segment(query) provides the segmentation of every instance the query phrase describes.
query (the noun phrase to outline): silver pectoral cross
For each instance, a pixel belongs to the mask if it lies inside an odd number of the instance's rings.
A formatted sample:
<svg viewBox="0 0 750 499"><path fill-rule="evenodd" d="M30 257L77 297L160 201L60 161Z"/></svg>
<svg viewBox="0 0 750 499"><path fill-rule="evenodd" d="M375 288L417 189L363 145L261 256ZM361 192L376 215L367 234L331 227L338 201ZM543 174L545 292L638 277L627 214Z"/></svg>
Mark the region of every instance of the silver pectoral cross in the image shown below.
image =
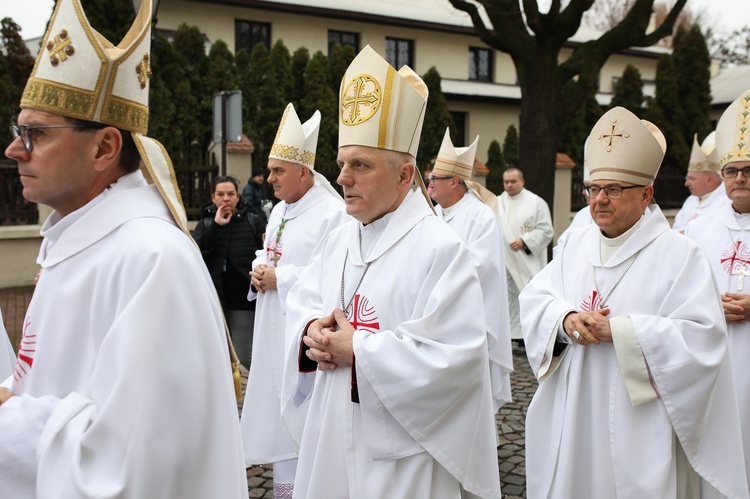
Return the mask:
<svg viewBox="0 0 750 499"><path fill-rule="evenodd" d="M750 273L747 268L743 265L736 267L732 270L732 275L738 276L737 290L742 290L744 283L744 276L750 276Z"/></svg>

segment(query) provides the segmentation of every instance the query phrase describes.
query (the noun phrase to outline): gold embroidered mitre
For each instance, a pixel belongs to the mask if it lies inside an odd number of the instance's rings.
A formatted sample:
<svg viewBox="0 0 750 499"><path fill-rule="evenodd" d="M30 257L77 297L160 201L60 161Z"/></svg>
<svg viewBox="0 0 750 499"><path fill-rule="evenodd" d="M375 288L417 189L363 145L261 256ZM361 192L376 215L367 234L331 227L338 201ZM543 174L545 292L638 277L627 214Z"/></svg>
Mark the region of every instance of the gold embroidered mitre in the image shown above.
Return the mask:
<svg viewBox="0 0 750 499"><path fill-rule="evenodd" d="M727 108L719 119L716 130L716 146L720 159L720 167L732 162L745 162L750 161L750 150L748 146L750 139L750 90L747 90L731 104Z"/></svg>
<svg viewBox="0 0 750 499"><path fill-rule="evenodd" d="M355 58L349 66L341 82L339 106L339 147L358 145L407 153L416 158L424 117L428 93L427 87L419 76L408 66L403 66L398 72L368 45Z"/></svg>
<svg viewBox="0 0 750 499"><path fill-rule="evenodd" d="M697 140L697 134L694 135L694 141L689 159L688 172L720 172L720 162L718 153L715 142L715 132L711 132L700 145Z"/></svg>
<svg viewBox="0 0 750 499"><path fill-rule="evenodd" d="M22 95L21 106L45 111L67 117L102 123L137 133L146 133L148 125L148 103L150 67L151 0L144 0L133 25L119 45L115 46L91 27L84 13L79 0L59 0L51 19L32 72Z"/></svg>
<svg viewBox="0 0 750 499"><path fill-rule="evenodd" d="M163 146L154 139L147 137L149 80L151 75L150 56L152 0L143 0L133 24L121 42L116 47L90 26L79 0L58 0L30 77L22 95L21 107L40 110L66 117L110 125L131 133L142 160L141 170L149 184L155 184L178 226L189 235L185 211L170 158Z"/></svg>
<svg viewBox="0 0 750 499"><path fill-rule="evenodd" d="M491 208L496 209L497 203L497 197L483 186L472 180L479 136L476 137L472 144L466 147L456 148L453 144L449 132L447 128L433 168L433 173L437 175L454 176L462 180L470 191Z"/></svg>
<svg viewBox="0 0 750 499"><path fill-rule="evenodd" d="M638 185L651 185L656 177L666 150L666 141L660 130L650 122L642 120L626 109L618 106L605 113L596 123L587 139L586 152L586 163L589 168L591 180L615 180Z"/></svg>
<svg viewBox="0 0 750 499"><path fill-rule="evenodd" d="M311 118L302 124L292 104L288 103L283 115L268 158L274 158L302 165L314 170L315 157L321 120L321 113L317 109Z"/></svg>

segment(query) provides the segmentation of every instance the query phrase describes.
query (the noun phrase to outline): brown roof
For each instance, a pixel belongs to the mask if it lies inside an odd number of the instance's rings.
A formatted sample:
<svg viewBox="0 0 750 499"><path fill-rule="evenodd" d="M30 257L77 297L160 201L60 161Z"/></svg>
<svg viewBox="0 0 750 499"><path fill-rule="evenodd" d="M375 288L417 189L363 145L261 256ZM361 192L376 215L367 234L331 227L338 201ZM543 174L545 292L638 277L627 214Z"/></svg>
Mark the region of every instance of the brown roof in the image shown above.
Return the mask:
<svg viewBox="0 0 750 499"><path fill-rule="evenodd" d="M477 157L475 157L474 164L474 174L478 176L483 176L485 177L489 175L490 171L485 164L480 161Z"/></svg>
<svg viewBox="0 0 750 499"><path fill-rule="evenodd" d="M563 153L557 153L556 158L556 167L561 167L565 168L572 169L577 165L567 154Z"/></svg>
<svg viewBox="0 0 750 499"><path fill-rule="evenodd" d="M227 151L230 152L246 153L251 154L254 150L254 145L247 136L243 132L240 142L227 142Z"/></svg>

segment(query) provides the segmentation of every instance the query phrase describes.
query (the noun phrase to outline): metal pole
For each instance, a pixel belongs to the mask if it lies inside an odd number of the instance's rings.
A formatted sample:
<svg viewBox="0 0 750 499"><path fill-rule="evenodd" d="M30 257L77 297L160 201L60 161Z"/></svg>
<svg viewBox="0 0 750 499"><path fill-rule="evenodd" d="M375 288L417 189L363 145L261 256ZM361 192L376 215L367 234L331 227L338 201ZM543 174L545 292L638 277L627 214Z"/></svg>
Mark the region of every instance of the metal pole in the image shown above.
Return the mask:
<svg viewBox="0 0 750 499"><path fill-rule="evenodd" d="M227 160L227 96L226 92L221 91L221 115L222 127L221 125L222 135L221 139L222 145L222 158L221 175L225 177L227 170L226 164Z"/></svg>

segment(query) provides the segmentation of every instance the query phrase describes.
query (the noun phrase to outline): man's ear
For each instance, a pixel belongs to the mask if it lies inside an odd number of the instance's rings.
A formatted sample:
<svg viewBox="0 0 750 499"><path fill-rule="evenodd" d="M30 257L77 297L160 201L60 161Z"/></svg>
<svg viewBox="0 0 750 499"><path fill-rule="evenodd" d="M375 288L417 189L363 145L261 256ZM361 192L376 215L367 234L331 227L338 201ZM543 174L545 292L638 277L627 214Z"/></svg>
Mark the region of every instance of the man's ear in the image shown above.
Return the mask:
<svg viewBox="0 0 750 499"><path fill-rule="evenodd" d="M407 162L402 164L399 170L399 179L398 183L399 187L410 187L416 171L416 167L412 162Z"/></svg>
<svg viewBox="0 0 750 499"><path fill-rule="evenodd" d="M95 169L98 171L104 171L113 166L118 166L119 153L122 149L123 141L120 131L113 127L106 127L96 131L96 142Z"/></svg>

